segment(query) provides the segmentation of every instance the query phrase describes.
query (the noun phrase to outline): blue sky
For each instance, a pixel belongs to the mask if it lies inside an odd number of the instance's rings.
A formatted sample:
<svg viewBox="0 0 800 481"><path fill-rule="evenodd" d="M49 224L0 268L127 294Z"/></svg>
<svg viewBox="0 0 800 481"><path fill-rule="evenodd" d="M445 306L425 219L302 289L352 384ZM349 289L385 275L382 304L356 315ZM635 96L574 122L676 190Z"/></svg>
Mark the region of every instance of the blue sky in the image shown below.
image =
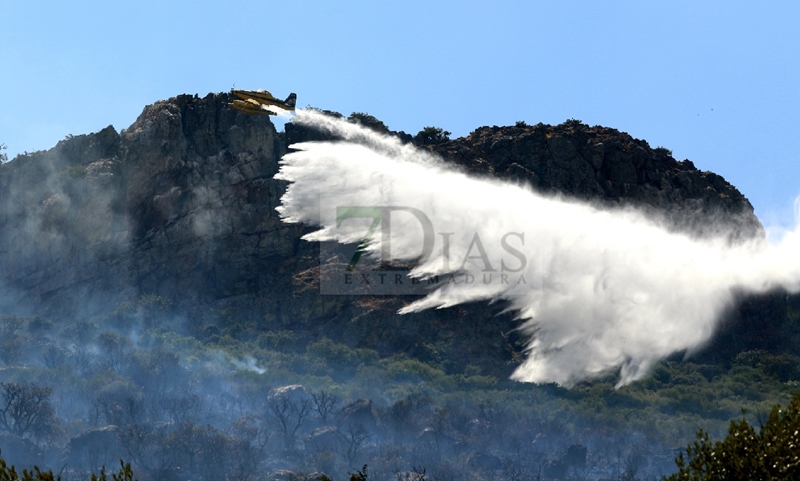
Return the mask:
<svg viewBox="0 0 800 481"><path fill-rule="evenodd" d="M110 124L120 130L129 126L147 104L183 93L204 95L236 88L266 88L278 97L297 91L299 104L350 113L355 111L373 114L393 129L414 133L432 124L462 136L482 125L509 125L517 121L559 123L571 118L615 128L672 150L677 159L690 158L700 169L718 172L749 197L763 223L788 225L793 223L793 201L800 190L800 2L685 1L507 1L487 2L441 1L205 1L69 2L0 0L0 143L6 143L9 154L50 148L67 135L94 132Z"/></svg>

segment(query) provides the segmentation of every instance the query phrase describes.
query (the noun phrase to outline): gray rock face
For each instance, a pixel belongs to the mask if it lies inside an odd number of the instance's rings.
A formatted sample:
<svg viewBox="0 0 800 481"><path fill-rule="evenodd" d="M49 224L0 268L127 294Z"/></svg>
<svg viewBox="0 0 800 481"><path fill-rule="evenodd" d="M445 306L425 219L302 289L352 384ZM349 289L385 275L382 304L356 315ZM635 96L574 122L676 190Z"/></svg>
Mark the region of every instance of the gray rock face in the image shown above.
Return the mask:
<svg viewBox="0 0 800 481"><path fill-rule="evenodd" d="M608 207L630 206L638 208L674 229L700 236L722 234L737 239L763 236L763 228L753 212L752 205L738 190L715 173L699 171L689 160L677 162L666 148L653 149L645 142L613 129L598 126L590 127L575 120L556 126L545 125L506 127L481 127L467 137L438 145L435 150L472 171L528 184L539 191L587 200Z"/></svg>
<svg viewBox="0 0 800 481"><path fill-rule="evenodd" d="M65 459L84 467L95 469L98 464L102 466L109 465L124 455L124 449L119 442L119 428L113 424L99 428L89 429L70 439L67 445Z"/></svg>
<svg viewBox="0 0 800 481"><path fill-rule="evenodd" d="M125 285L115 282L127 259L127 237L126 216L117 203L119 184L118 168L121 138L113 128L109 127L97 133L69 138L49 151L18 157L0 168L0 265L3 309L21 314L40 313L47 315L72 309L77 305L90 303L100 278L110 281L110 289L124 291Z"/></svg>
<svg viewBox="0 0 800 481"><path fill-rule="evenodd" d="M337 417L338 424L346 428L350 426L360 425L368 429L374 429L377 424L377 420L372 408L372 400L368 399L359 399L342 408Z"/></svg>
<svg viewBox="0 0 800 481"><path fill-rule="evenodd" d="M339 429L334 426L325 426L315 430L304 439L304 443L307 448L315 452L320 453L327 450L335 452L341 450L344 443L345 439Z"/></svg>
<svg viewBox="0 0 800 481"><path fill-rule="evenodd" d="M154 295L168 299L197 329L229 319L255 319L260 328L291 328L386 352L403 351L423 359L427 355L422 341L455 335L465 341L464 363L481 364L480 356L497 352L491 363L504 366L514 351L513 336L502 336L515 326L510 316L498 316L487 306L461 307L399 318L395 313L405 301L399 298L368 299L318 295L319 272L316 245L300 240L304 227L281 223L275 210L286 185L274 179L280 158L294 141L325 138L291 124L279 135L267 116L247 116L229 108L227 93L202 97L184 95L146 107L135 123L118 134L111 126L93 134L69 137L49 151L20 156L0 168L0 313L47 316L54 320L93 316L114 310L121 302ZM762 232L749 201L717 174L699 171L688 161L676 162L665 149L651 149L646 143L614 130L571 122L556 126L482 127L468 137L430 146L445 158L476 174L527 182L537 189L614 205L634 204L666 217L673 227L706 235L713 224L744 238Z"/></svg>
<svg viewBox="0 0 800 481"><path fill-rule="evenodd" d="M185 309L206 308L258 307L270 311L270 318L279 317L271 301L257 307L259 297L272 297L290 287L279 281L292 277L282 266L282 260L291 259L297 254L299 229L280 222L275 209L285 188L284 183L272 179L278 168L278 160L285 151L267 117L244 116L228 108L225 95L197 99L185 96L148 107L136 122L122 134L125 146L123 181L132 252L129 278L140 292L149 292L171 299Z"/></svg>
<svg viewBox="0 0 800 481"><path fill-rule="evenodd" d="M182 96L148 106L132 126L118 135L111 126L97 133L66 139L49 151L19 157L0 169L0 268L4 274L4 309L23 314L39 314L57 318L77 313L88 315L99 313L122 301L147 293L169 298L179 307L200 312L210 308L262 308L274 319L281 316L275 298L291 289L291 271L287 267L305 246L299 242L299 227L282 224L274 210L286 186L272 177L285 150L268 118L242 115L227 106L227 94L198 97Z"/></svg>

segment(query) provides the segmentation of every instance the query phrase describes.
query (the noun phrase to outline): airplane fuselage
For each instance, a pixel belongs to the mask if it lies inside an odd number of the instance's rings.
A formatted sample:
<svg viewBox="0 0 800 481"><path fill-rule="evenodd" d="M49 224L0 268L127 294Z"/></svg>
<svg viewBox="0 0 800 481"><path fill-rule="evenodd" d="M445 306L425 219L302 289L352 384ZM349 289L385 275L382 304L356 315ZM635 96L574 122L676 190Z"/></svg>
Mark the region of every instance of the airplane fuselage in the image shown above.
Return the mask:
<svg viewBox="0 0 800 481"><path fill-rule="evenodd" d="M272 105L287 110L295 110L294 105L291 105L285 101L276 98L267 91L263 90L254 91L242 90L232 90L232 93L245 101L254 101L260 104L267 105Z"/></svg>

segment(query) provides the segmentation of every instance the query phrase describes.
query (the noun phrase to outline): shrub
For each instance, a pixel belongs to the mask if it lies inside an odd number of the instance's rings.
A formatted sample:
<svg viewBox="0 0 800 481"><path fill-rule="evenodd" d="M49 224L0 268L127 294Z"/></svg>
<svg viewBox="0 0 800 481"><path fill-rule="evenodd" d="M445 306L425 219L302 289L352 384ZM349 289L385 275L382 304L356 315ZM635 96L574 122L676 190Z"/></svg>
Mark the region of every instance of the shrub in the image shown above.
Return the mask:
<svg viewBox="0 0 800 481"><path fill-rule="evenodd" d="M348 118L347 120L353 123L357 123L376 131L380 133L388 133L389 129L383 122L379 120L375 117L366 113L360 112L353 112Z"/></svg>
<svg viewBox="0 0 800 481"><path fill-rule="evenodd" d="M774 406L765 423L758 431L743 418L739 421L732 421L726 438L720 441L713 442L709 440L708 433L700 430L695 441L687 448L686 457L682 454L675 460L680 471L664 479L668 481L679 481L686 480L709 481L743 479L780 480L789 480L800 479L800 397L800 393L795 393L787 408L782 410L780 406Z"/></svg>
<svg viewBox="0 0 800 481"><path fill-rule="evenodd" d="M437 127L429 126L424 128L414 136L414 140L421 145L432 145L444 142L449 140L450 132Z"/></svg>
<svg viewBox="0 0 800 481"><path fill-rule="evenodd" d="M68 178L73 179L82 178L86 176L87 171L85 166L81 165L74 165L67 168L61 172L61 176L62 175Z"/></svg>
<svg viewBox="0 0 800 481"><path fill-rule="evenodd" d="M569 128L576 128L581 126L584 125L582 121L578 119L571 118L567 120L566 120L562 125Z"/></svg>
<svg viewBox="0 0 800 481"><path fill-rule="evenodd" d="M777 378L782 382L786 382L790 380L800 378L800 357L786 353L774 354L767 351L758 349L739 353L734 359L733 363L736 365L753 367L759 369L768 374Z"/></svg>
<svg viewBox="0 0 800 481"><path fill-rule="evenodd" d="M293 331L285 330L276 330L261 333L258 337L256 341L260 348L273 350L281 352L293 352L298 350L298 336Z"/></svg>
<svg viewBox="0 0 800 481"><path fill-rule="evenodd" d="M671 150L661 146L660 146L653 150L658 154L659 154L672 157L673 154Z"/></svg>

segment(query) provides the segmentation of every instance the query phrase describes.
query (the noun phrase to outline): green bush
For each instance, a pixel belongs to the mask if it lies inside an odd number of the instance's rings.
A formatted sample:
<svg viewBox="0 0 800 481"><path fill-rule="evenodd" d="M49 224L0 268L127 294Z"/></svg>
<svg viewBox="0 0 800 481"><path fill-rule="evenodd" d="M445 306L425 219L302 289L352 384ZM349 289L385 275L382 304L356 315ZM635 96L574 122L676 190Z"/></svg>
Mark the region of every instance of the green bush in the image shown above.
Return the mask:
<svg viewBox="0 0 800 481"><path fill-rule="evenodd" d="M582 121L578 119L573 118L569 118L571 119L566 120L562 125L569 128L576 128L584 125Z"/></svg>
<svg viewBox="0 0 800 481"><path fill-rule="evenodd" d="M298 335L292 331L286 330L276 330L274 331L267 331L260 334L255 342L263 349L268 349L281 352L293 352L297 351L298 345Z"/></svg>
<svg viewBox="0 0 800 481"><path fill-rule="evenodd" d="M450 132L437 127L429 126L424 128L414 136L414 140L421 145L434 145L449 140Z"/></svg>
<svg viewBox="0 0 800 481"><path fill-rule="evenodd" d="M668 481L711 481L757 479L762 480L800 480L800 393L795 393L787 408L783 409L779 406L774 407L764 425L757 430L744 419L731 422L727 437L721 441L711 442L707 432L700 430L695 441L687 447L686 457L682 454L675 460L680 471L664 479Z"/></svg>
<svg viewBox="0 0 800 481"><path fill-rule="evenodd" d="M361 112L354 112L346 119L351 122L360 124L377 132L385 134L389 132L389 128L381 121L369 114Z"/></svg>
<svg viewBox="0 0 800 481"><path fill-rule="evenodd" d="M658 154L659 154L672 157L673 154L671 150L661 146L660 146L653 150Z"/></svg>
<svg viewBox="0 0 800 481"><path fill-rule="evenodd" d="M445 376L444 372L416 359L398 358L388 362L386 366L386 376L396 382L405 382L416 383L422 381L438 383L443 383Z"/></svg>
<svg viewBox="0 0 800 481"><path fill-rule="evenodd" d="M356 356L352 349L345 345L337 343L327 338L321 340L308 345L306 349L307 354L317 358L320 358L336 366L351 366L356 363Z"/></svg>
<svg viewBox="0 0 800 481"><path fill-rule="evenodd" d="M734 365L750 366L748 367L759 368L768 374L774 376L782 382L800 378L800 357L785 353L776 354L763 350L752 350L743 352L737 355L734 360Z"/></svg>
<svg viewBox="0 0 800 481"><path fill-rule="evenodd" d="M61 176L62 175L71 179L82 178L86 176L86 167L82 165L75 165L67 168L61 172Z"/></svg>

